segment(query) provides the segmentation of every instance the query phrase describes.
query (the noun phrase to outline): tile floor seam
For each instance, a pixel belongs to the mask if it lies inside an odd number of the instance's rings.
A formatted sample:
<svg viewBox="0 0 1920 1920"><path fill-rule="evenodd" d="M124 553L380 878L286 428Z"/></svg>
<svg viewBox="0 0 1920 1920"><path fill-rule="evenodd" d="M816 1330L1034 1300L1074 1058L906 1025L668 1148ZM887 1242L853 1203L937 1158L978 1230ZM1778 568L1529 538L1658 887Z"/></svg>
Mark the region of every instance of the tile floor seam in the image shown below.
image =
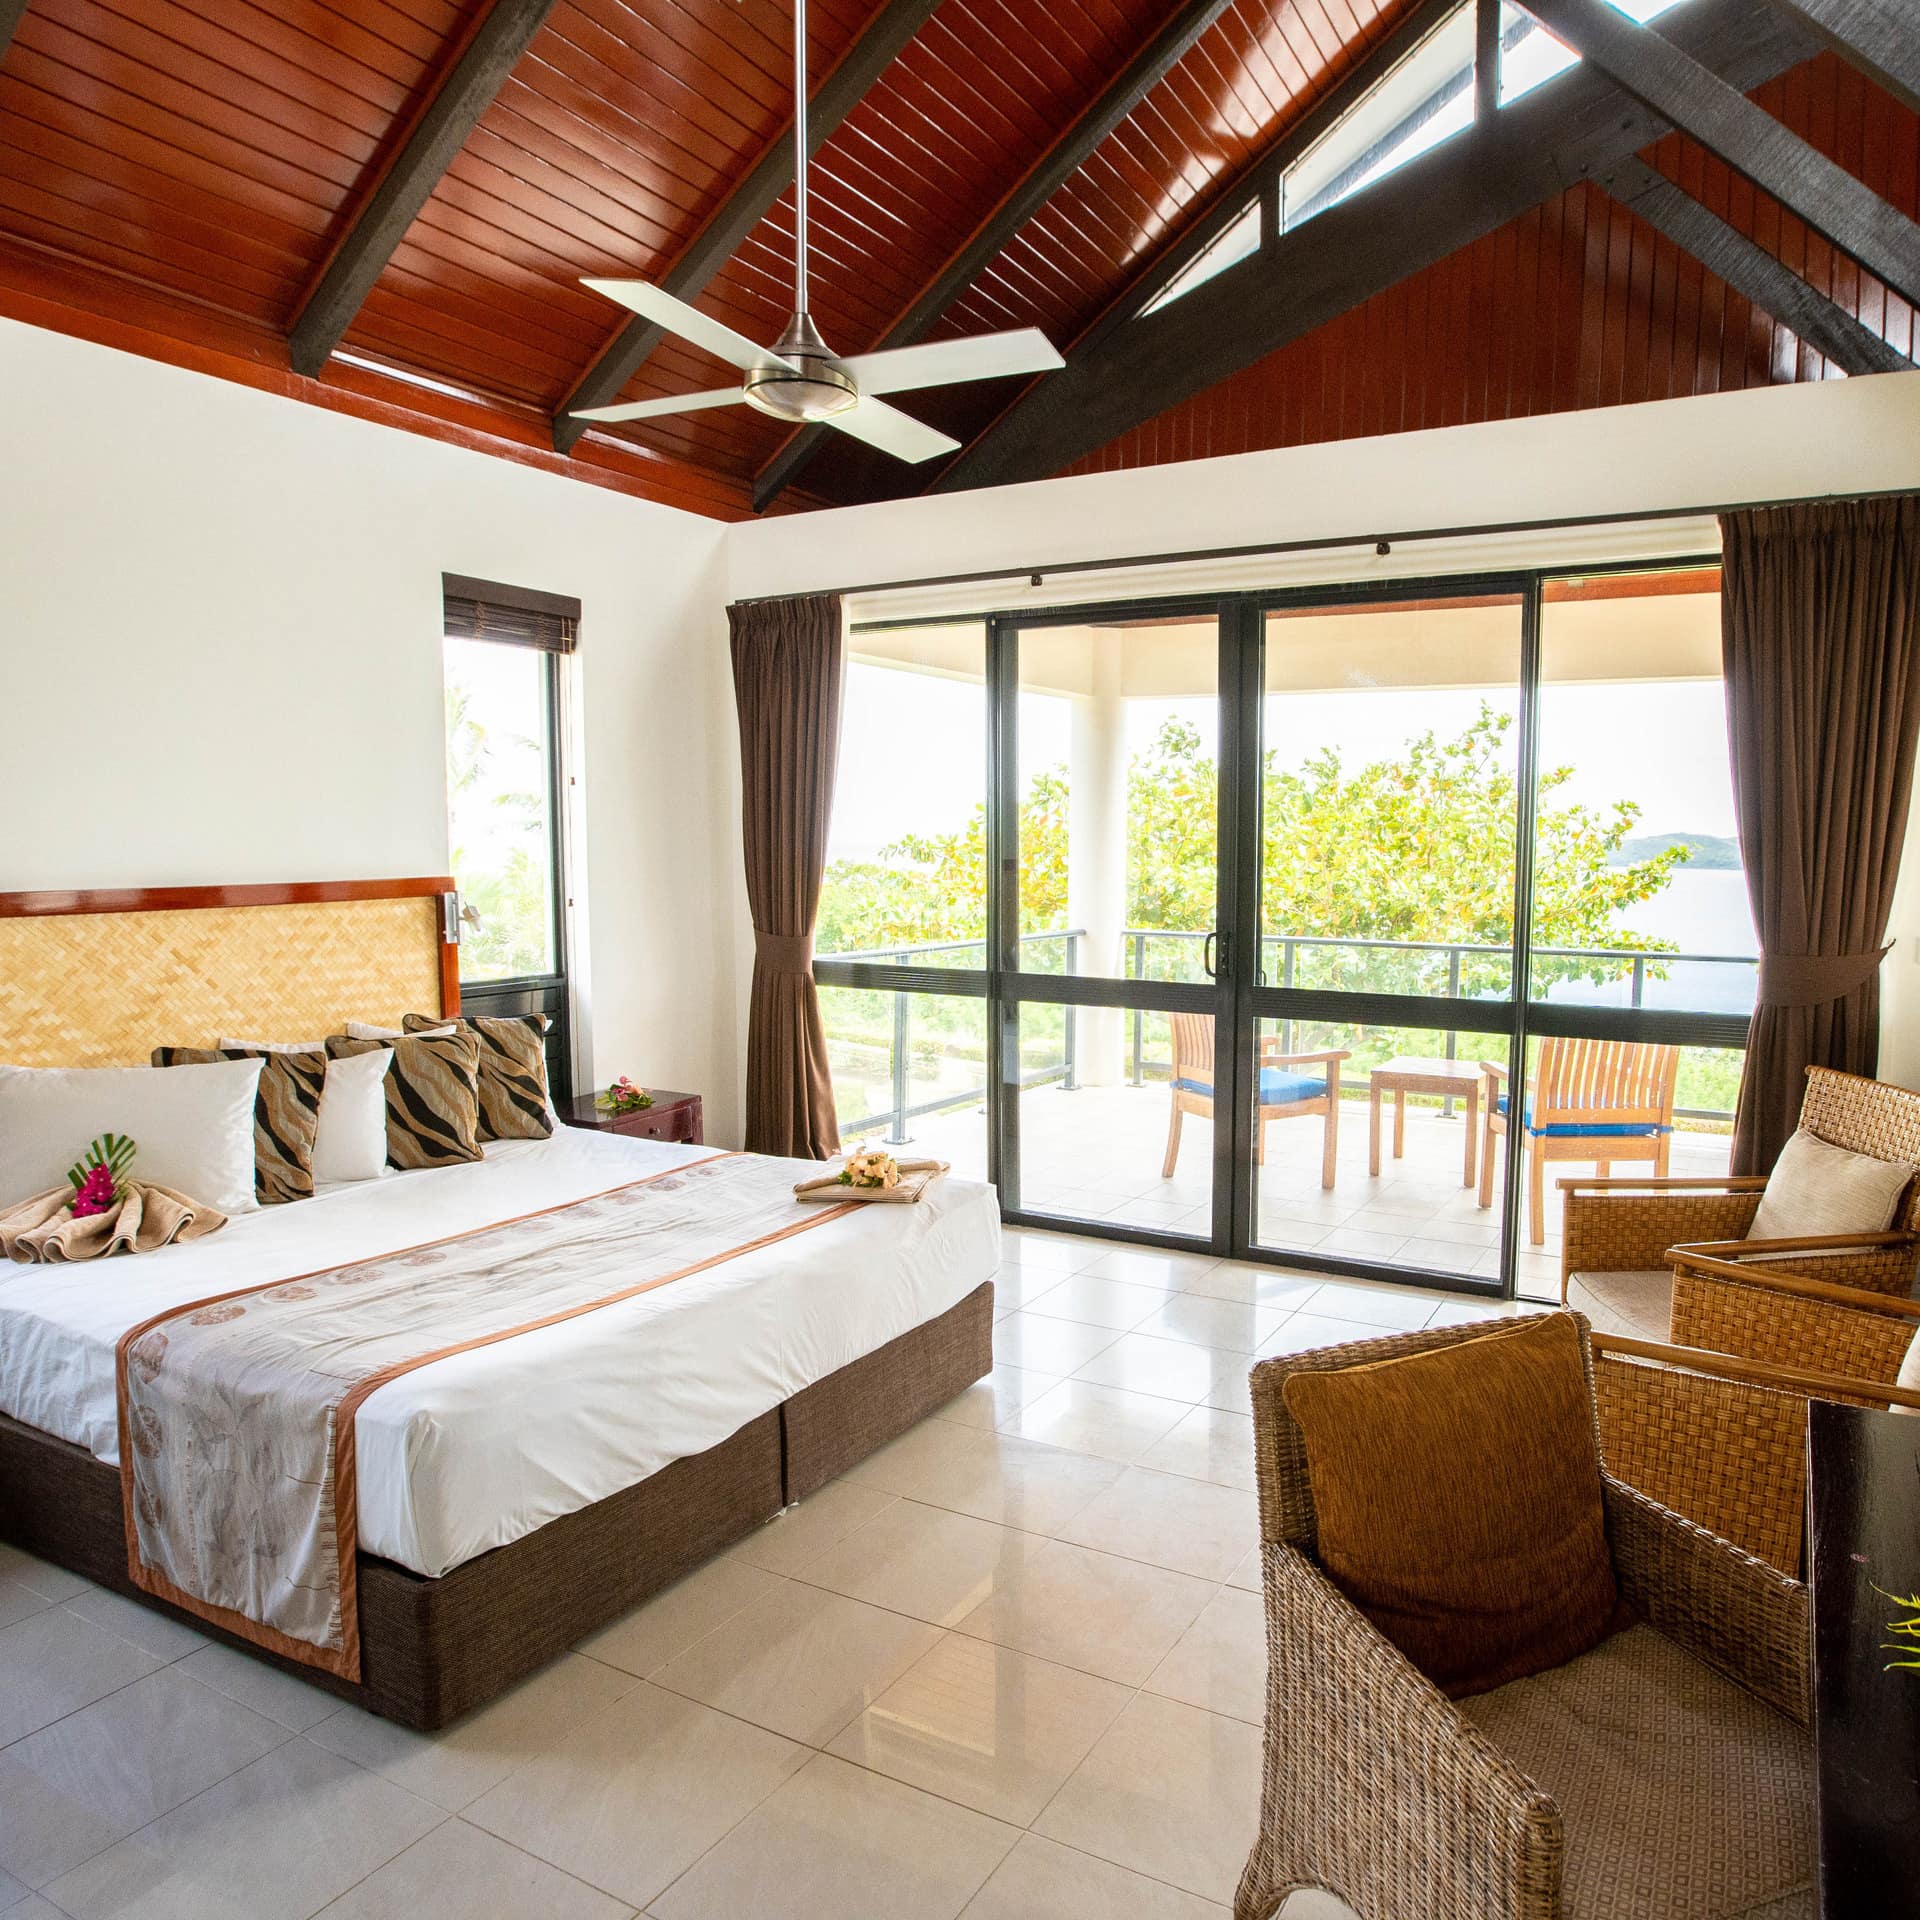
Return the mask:
<svg viewBox="0 0 1920 1920"><path fill-rule="evenodd" d="M433 1833L441 1830L451 1821L458 1819L458 1814L443 1811L443 1818L414 1839L410 1841L397 1852L372 1867L349 1885L332 1894L318 1907L310 1908L300 1920L316 1920L355 1889L380 1872ZM371 1773L388 1785L395 1785L392 1781L387 1781L373 1769L362 1767L349 1756L339 1755L338 1758L346 1759L350 1765L358 1766L360 1771ZM303 1733L293 1737L305 1739ZM213 1916L208 1916L208 1920L213 1920ZM330 1751L325 1748L320 1751Z"/></svg>

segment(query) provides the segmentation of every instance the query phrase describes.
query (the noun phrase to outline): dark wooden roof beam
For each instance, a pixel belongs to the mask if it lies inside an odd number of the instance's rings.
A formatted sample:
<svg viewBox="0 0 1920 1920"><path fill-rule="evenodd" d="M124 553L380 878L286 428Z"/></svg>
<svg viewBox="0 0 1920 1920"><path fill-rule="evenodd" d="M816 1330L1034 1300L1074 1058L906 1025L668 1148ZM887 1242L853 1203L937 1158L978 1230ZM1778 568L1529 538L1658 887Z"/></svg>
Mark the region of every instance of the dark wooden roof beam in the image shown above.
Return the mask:
<svg viewBox="0 0 1920 1920"><path fill-rule="evenodd" d="M787 191L795 175L790 121L748 175L728 195L657 283L665 291L689 303L698 296ZM889 0L808 101L809 154L816 153L936 10L940 0ZM613 404L666 334L658 326L635 315L621 326L569 392L553 419L553 443L560 452L570 452L590 423L570 417L574 409Z"/></svg>
<svg viewBox="0 0 1920 1920"><path fill-rule="evenodd" d="M1231 0L1188 0L1125 66L1000 203L948 264L871 348L876 353L919 342L1027 224L1176 65L1231 4ZM754 507L763 511L809 464L828 430L807 426L789 438L755 478Z"/></svg>
<svg viewBox="0 0 1920 1920"><path fill-rule="evenodd" d="M1693 137L1914 306L1920 306L1920 227L1850 173L1796 135L1661 34L1633 22L1605 0L1521 0L1543 27L1632 97Z"/></svg>
<svg viewBox="0 0 1920 1920"><path fill-rule="evenodd" d="M1166 283L1163 263L1134 282L1105 323L1069 354L1067 366L1036 385L933 479L931 492L1044 478L1575 185L1623 162L1671 129L1659 115L1630 101L1601 73L1584 65L1565 73L1323 212L1153 314L1137 312L1142 291ZM1810 56L1815 46L1767 0L1696 0L1675 18L1674 41L1707 69L1740 90L1759 86Z"/></svg>
<svg viewBox="0 0 1920 1920"><path fill-rule="evenodd" d="M1708 270L1850 376L1912 370L1910 360L1751 239L1715 215L1666 176L1634 157L1601 174L1599 183L1614 198L1661 232Z"/></svg>
<svg viewBox="0 0 1920 1920"><path fill-rule="evenodd" d="M289 358L296 373L315 377L346 333L412 223L549 14L556 0L495 0L488 13L457 53L392 161L365 200L299 310L289 333Z"/></svg>
<svg viewBox="0 0 1920 1920"><path fill-rule="evenodd" d="M1878 82L1912 110L1920 114L1920 20L1911 0L1774 0L1776 4L1840 56Z"/></svg>
<svg viewBox="0 0 1920 1920"><path fill-rule="evenodd" d="M0 60L3 60L21 19L27 10L28 0L0 0Z"/></svg>

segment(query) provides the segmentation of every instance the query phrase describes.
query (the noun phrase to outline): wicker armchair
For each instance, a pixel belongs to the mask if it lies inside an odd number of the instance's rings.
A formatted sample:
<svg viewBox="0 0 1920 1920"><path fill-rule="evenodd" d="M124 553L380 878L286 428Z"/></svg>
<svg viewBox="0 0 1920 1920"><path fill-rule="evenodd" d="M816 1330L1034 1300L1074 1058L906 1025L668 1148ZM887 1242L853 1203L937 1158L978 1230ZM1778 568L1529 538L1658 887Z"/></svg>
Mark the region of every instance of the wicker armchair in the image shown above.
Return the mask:
<svg viewBox="0 0 1920 1920"><path fill-rule="evenodd" d="M1733 1351L1710 1351L1700 1336L1740 1311L1737 1301L1695 1314L1688 1277L1676 1283L1675 1321L1686 1320L1691 1346L1593 1334L1595 1388L1603 1462L1611 1475L1786 1574L1798 1577L1804 1564L1807 1405L1814 1398L1920 1411L1920 1393L1892 1384L1900 1361L1882 1344L1874 1354L1835 1340L1805 1343L1819 1359L1805 1367L1735 1356L1739 1347L1764 1344L1729 1331ZM1920 1316L1920 1307L1867 1293L1859 1298ZM1902 1339L1911 1334L1914 1320L1901 1320Z"/></svg>
<svg viewBox="0 0 1920 1920"><path fill-rule="evenodd" d="M1325 1888L1368 1920L1696 1920L1762 1908L1778 1919L1811 1912L1811 1790L1807 1736L1807 1600L1804 1586L1656 1503L1608 1472L1603 1481L1609 1543L1621 1592L1644 1622L1555 1671L1456 1704L1434 1687L1334 1587L1315 1561L1316 1524L1301 1436L1281 1397L1292 1371L1343 1368L1434 1349L1483 1333L1485 1327L1431 1329L1266 1361L1252 1371L1269 1673L1260 1827L1235 1899L1235 1920L1269 1920L1294 1889ZM1677 1712L1689 1731L1669 1748L1660 1738Z"/></svg>
<svg viewBox="0 0 1920 1920"><path fill-rule="evenodd" d="M1605 1333L1651 1341L1687 1341L1671 1323L1672 1278L1667 1265L1670 1251L1689 1243L1736 1243L1742 1258L1797 1255L1793 1265L1845 1286L1903 1295L1911 1292L1920 1257L1920 1180L1909 1186L1891 1233L1763 1242L1739 1239L1751 1227L1766 1181L1760 1176L1722 1178L1561 1180L1564 1199L1562 1299ZM1920 1164L1920 1092L1817 1067L1809 1068L1800 1124L1826 1141L1854 1152ZM1792 1364L1818 1365L1810 1356L1765 1355Z"/></svg>

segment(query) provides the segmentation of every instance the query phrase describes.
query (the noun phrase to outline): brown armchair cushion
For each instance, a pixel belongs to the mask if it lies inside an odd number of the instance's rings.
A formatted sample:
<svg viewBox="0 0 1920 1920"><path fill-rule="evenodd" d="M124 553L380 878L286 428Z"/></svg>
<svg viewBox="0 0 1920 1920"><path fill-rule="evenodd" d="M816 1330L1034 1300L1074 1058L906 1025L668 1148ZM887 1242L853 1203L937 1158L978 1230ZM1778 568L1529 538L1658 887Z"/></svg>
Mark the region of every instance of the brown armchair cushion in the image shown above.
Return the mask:
<svg viewBox="0 0 1920 1920"><path fill-rule="evenodd" d="M1444 1691L1458 1698L1560 1665L1592 1647L1618 1625L1622 1612L1606 1541L1600 1469L1578 1323L1568 1314L1519 1319L1459 1345L1348 1369L1294 1373L1284 1382L1283 1400L1303 1433L1322 1567L1377 1628Z"/></svg>

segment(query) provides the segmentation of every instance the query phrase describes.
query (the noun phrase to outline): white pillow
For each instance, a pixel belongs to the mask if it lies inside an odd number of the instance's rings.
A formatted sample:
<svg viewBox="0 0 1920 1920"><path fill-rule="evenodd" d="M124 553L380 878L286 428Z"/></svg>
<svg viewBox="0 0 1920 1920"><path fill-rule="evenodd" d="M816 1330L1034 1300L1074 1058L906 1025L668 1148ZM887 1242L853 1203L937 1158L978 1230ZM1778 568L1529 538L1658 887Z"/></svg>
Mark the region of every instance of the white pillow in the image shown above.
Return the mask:
<svg viewBox="0 0 1920 1920"><path fill-rule="evenodd" d="M390 1051L328 1061L313 1150L313 1176L316 1187L379 1178L385 1173L387 1156L384 1079L393 1057ZM282 1043L221 1038L220 1048L283 1054L323 1053L324 1042ZM373 1037L372 1029L354 1037Z"/></svg>
<svg viewBox="0 0 1920 1920"><path fill-rule="evenodd" d="M1916 1172L1913 1164L1879 1159L1841 1149L1802 1127L1788 1140L1769 1178L1748 1236L1751 1240L1882 1232L1890 1226L1900 1198Z"/></svg>
<svg viewBox="0 0 1920 1920"><path fill-rule="evenodd" d="M390 1048L328 1061L318 1117L312 1163L315 1187L380 1178L386 1170L388 1147L384 1080L395 1056Z"/></svg>
<svg viewBox="0 0 1920 1920"><path fill-rule="evenodd" d="M137 1143L132 1178L170 1188L228 1215L255 1210L255 1103L262 1061L208 1063L185 1071L150 1068L32 1069L0 1065L0 1208L51 1188L65 1188L67 1171L95 1137L108 1132L127 1135Z"/></svg>
<svg viewBox="0 0 1920 1920"><path fill-rule="evenodd" d="M1910 1344L1896 1377L1895 1385L1920 1393L1920 1331L1916 1331L1914 1338ZM1920 1414L1920 1409L1899 1405L1890 1411L1912 1415Z"/></svg>
<svg viewBox="0 0 1920 1920"><path fill-rule="evenodd" d="M443 1025L418 1029L413 1033L357 1021L347 1021L345 1028L346 1035L353 1039L389 1041L405 1038L442 1036L457 1031L457 1022L450 1021Z"/></svg>

